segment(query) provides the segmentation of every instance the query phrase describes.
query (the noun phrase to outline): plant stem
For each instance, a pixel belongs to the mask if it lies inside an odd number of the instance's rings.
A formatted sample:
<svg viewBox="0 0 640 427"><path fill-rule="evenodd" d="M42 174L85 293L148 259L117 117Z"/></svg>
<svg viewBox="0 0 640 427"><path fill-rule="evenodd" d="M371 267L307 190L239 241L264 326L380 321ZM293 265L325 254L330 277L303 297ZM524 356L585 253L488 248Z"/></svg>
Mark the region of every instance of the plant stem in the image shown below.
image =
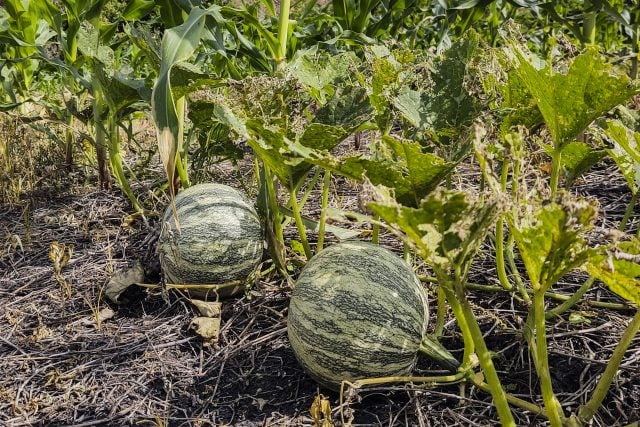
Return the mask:
<svg viewBox="0 0 640 427"><path fill-rule="evenodd" d="M547 320L553 318L562 314L574 306L591 287L595 281L595 278L589 277L580 287L577 291L561 304L553 309L549 310L545 313L545 317Z"/></svg>
<svg viewBox="0 0 640 427"><path fill-rule="evenodd" d="M631 305L622 303L615 303L596 301L586 301L586 304L593 307L610 309L615 310L627 311L633 308ZM475 290L485 292L505 292L504 288L498 285L486 285L466 282L465 289ZM547 291L545 293L545 297L558 301L564 302L571 298L571 296ZM424 276L419 275L419 279L424 282L437 283L438 279L434 277ZM534 290L527 290L527 294L532 294Z"/></svg>
<svg viewBox="0 0 640 427"><path fill-rule="evenodd" d="M547 417L545 410L541 407L537 405L527 401L514 396L507 393L506 398L511 405L519 407L540 416ZM490 393L490 388L488 384L484 382L480 381L474 376L469 376L468 378L475 386L484 391Z"/></svg>
<svg viewBox="0 0 640 427"><path fill-rule="evenodd" d="M438 337L442 336L443 332L447 308L446 301L446 297L444 292L442 288L438 285L437 292L437 312L436 323L434 333L435 336Z"/></svg>
<svg viewBox="0 0 640 427"><path fill-rule="evenodd" d="M379 225L380 218L378 214L374 215L374 220L372 228L372 243L377 245L379 243L380 223Z"/></svg>
<svg viewBox="0 0 640 427"><path fill-rule="evenodd" d="M472 356L475 352L475 346L473 338L461 305L454 292L448 277L443 277L440 282L440 287L444 293L454 314L463 337L464 347L464 351L462 361L462 365L468 365L472 363Z"/></svg>
<svg viewBox="0 0 640 427"><path fill-rule="evenodd" d="M496 248L496 268L500 284L501 284L504 289L511 290L512 286L509 282L506 272L505 263L504 232L504 217L502 214L496 224L495 242ZM509 166L507 161L505 159L502 164L501 179L501 190L505 192L507 183Z"/></svg>
<svg viewBox="0 0 640 427"><path fill-rule="evenodd" d="M559 178L561 166L561 153L560 148L555 148L553 153L552 160L552 167L550 184L551 190L551 197L553 198L556 194L558 187Z"/></svg>
<svg viewBox="0 0 640 427"><path fill-rule="evenodd" d="M563 418L564 418L561 406L554 393L553 389L548 360L545 319L544 304L544 293L539 288L534 294L533 303L534 301L533 310L535 329L535 346L534 350L536 354L536 369L540 380L543 399L549 420L552 427L562 427Z"/></svg>
<svg viewBox="0 0 640 427"><path fill-rule="evenodd" d="M585 14L583 20L583 28L582 41L583 45L594 45L596 37L596 25L597 11L592 11ZM586 8L592 6L592 2L586 0L585 5Z"/></svg>
<svg viewBox="0 0 640 427"><path fill-rule="evenodd" d="M470 305L465 295L457 295L460 299L462 311L465 318L477 352L481 367L486 378L489 390L493 398L494 404L497 410L502 426L516 426L515 422L509 406L506 394L498 376L489 351L484 340L481 330L476 320Z"/></svg>
<svg viewBox="0 0 640 427"><path fill-rule="evenodd" d="M328 204L330 184L331 178L331 172L327 169L324 174L322 192L321 211L319 220L318 235L316 253L319 253L323 248L324 241L325 235L326 213L327 208Z"/></svg>
<svg viewBox="0 0 640 427"><path fill-rule="evenodd" d="M507 247L507 258L511 272L515 282L516 282L516 286L526 304L530 304L531 300L528 291L521 278L515 262L514 249L514 237L512 233L509 237Z"/></svg>
<svg viewBox="0 0 640 427"><path fill-rule="evenodd" d="M281 0L280 3L279 19L278 36L278 48L276 62L279 66L284 63L286 59L286 55L288 35L289 20L290 10L290 0Z"/></svg>
<svg viewBox="0 0 640 427"><path fill-rule="evenodd" d="M278 204L276 190L274 184L274 178L270 169L265 164L264 169L264 178L266 182L268 197L268 203L272 218L275 236L283 248L285 247L281 216Z"/></svg>
<svg viewBox="0 0 640 427"><path fill-rule="evenodd" d="M587 424L595 414L609 390L626 351L640 328L640 308L634 316L622 335L621 339L615 348L614 352L589 400L579 411L579 417Z"/></svg>
<svg viewBox="0 0 640 427"><path fill-rule="evenodd" d="M176 159L176 170L180 179L183 188L188 188L190 185L186 165L186 160L184 142L184 117L186 105L185 97L181 97L176 102L176 109L179 127L177 144Z"/></svg>
<svg viewBox="0 0 640 427"><path fill-rule="evenodd" d="M434 337L428 335L423 338L421 345L420 343L419 351L426 355L437 363L455 373L460 366L460 364L456 358Z"/></svg>
<svg viewBox="0 0 640 427"><path fill-rule="evenodd" d="M131 188L123 169L120 145L120 139L115 114L109 114L108 118L109 130L108 140L109 142L109 154L110 164L114 175L122 191L129 199L136 212L140 212L143 210L136 198Z"/></svg>
<svg viewBox="0 0 640 427"><path fill-rule="evenodd" d="M296 188L292 186L289 191L290 191L290 200L293 213L296 224L298 231L303 247L307 260L310 260L312 256L312 252L308 241L306 233L306 229L302 220L301 214L297 199L297 193Z"/></svg>
<svg viewBox="0 0 640 427"><path fill-rule="evenodd" d="M636 204L640 195L640 189L632 194L632 197L626 207L624 215L618 227L618 230L624 231L628 222L632 215Z"/></svg>

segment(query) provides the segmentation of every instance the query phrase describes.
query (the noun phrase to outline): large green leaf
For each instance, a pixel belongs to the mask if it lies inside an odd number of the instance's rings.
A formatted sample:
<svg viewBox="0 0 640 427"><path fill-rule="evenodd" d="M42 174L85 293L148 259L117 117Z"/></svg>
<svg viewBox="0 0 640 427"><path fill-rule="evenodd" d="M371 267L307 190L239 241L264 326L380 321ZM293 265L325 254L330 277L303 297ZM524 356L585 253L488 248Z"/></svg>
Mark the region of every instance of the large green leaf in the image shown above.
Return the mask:
<svg viewBox="0 0 640 427"><path fill-rule="evenodd" d="M421 130L426 130L443 139L443 143L455 140L462 130L470 124L479 112L479 105L477 99L469 93L466 87L467 81L470 77L470 64L477 56L479 48L479 39L476 33L469 33L469 35L452 45L442 56L437 58L433 65L430 77L433 81L431 86L418 90L408 86L403 86L392 101L394 106L411 125Z"/></svg>
<svg viewBox="0 0 640 427"><path fill-rule="evenodd" d="M140 19L144 17L152 11L155 6L155 0L129 0L125 9L122 15L122 19L129 21L135 21Z"/></svg>
<svg viewBox="0 0 640 427"><path fill-rule="evenodd" d="M351 52L343 53L336 55L329 55L318 53L316 47L302 52L298 52L291 62L287 66L287 71L297 78L300 82L310 88L311 94L322 103L326 102L327 97L333 95L335 90L334 86L337 82L345 80L349 75L349 68L358 62L357 57Z"/></svg>
<svg viewBox="0 0 640 427"><path fill-rule="evenodd" d="M569 188L576 179L592 167L601 161L607 154L605 150L600 149L596 149L585 143L580 141L574 141L565 145L562 150L561 163L566 179L566 187Z"/></svg>
<svg viewBox="0 0 640 427"><path fill-rule="evenodd" d="M607 247L601 249L597 255L592 257L587 265L587 269L590 275L605 283L611 290L625 299L636 304L640 305L640 242L636 237L630 241L623 242L619 242L611 248Z"/></svg>
<svg viewBox="0 0 640 427"><path fill-rule="evenodd" d="M599 54L595 48L589 48L570 62L566 73L560 73L546 65L537 69L533 62L539 63L520 45L513 43L507 48L506 53L519 76L533 97L547 125L555 145L559 149L570 142L594 120L631 97L638 92L638 88L632 85L626 75L614 72L603 56Z"/></svg>
<svg viewBox="0 0 640 427"><path fill-rule="evenodd" d="M628 129L619 120L608 120L602 124L603 131L613 141L613 147L606 149L623 174L631 191L635 193L640 187L640 132L634 132Z"/></svg>
<svg viewBox="0 0 640 427"><path fill-rule="evenodd" d="M401 141L389 136L384 136L383 141L390 151L390 161L385 163L386 167L374 167L381 163L369 163L365 168L367 177L375 185L382 184L394 190L397 200L404 205L415 207L419 205L421 199L435 189L452 171L456 164L452 162L445 162L442 158L430 153L424 153L422 147L419 143L410 141Z"/></svg>
<svg viewBox="0 0 640 427"><path fill-rule="evenodd" d="M593 204L585 200L569 199L568 196L560 202L551 202L541 205L534 210L530 211L519 226L511 227L530 280L535 291L544 292L568 272L583 265L592 254L592 250L588 248L583 237L584 232L591 228L596 216L596 209Z"/></svg>
<svg viewBox="0 0 640 427"><path fill-rule="evenodd" d="M391 198L385 198L380 202L370 203L369 207L393 228L402 232L416 248L421 257L430 264L447 270L458 267L464 276L468 270L471 261L503 207L502 203L497 200L487 200L486 202L472 201L466 193L440 190L431 194L423 200L417 208L399 205ZM459 277L463 281L464 277Z"/></svg>

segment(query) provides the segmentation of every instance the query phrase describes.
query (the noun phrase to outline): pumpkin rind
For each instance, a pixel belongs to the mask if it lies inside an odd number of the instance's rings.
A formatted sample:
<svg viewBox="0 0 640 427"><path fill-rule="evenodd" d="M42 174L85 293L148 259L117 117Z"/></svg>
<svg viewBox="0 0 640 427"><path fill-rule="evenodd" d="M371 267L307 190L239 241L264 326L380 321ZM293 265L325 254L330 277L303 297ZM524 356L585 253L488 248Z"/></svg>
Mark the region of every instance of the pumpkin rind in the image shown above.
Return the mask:
<svg viewBox="0 0 640 427"><path fill-rule="evenodd" d="M428 310L426 292L409 266L393 253L379 246L363 242L345 242L327 248L310 260L301 273L297 281L290 301L288 319L288 337L298 360L311 376L328 388L337 389L343 380L353 381L362 378L408 375L415 364L420 345L425 334L428 320Z"/></svg>
<svg viewBox="0 0 640 427"><path fill-rule="evenodd" d="M245 281L256 269L261 260L263 252L263 235L260 220L253 206L242 193L226 185L209 183L194 185L176 195L175 203L179 226L178 228L170 205L164 214L162 230L159 241L159 252L162 269L167 281L176 284L222 284L235 281ZM195 296L205 296L211 289L202 288L188 291ZM238 286L223 293L230 294L239 292L243 286Z"/></svg>

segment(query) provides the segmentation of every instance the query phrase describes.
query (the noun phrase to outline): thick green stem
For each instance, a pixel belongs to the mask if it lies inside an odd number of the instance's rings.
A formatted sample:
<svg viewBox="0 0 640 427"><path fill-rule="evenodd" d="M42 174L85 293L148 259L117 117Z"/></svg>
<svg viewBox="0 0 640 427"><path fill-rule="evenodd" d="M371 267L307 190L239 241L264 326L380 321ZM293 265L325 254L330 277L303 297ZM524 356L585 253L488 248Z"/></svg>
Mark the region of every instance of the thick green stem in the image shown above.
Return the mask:
<svg viewBox="0 0 640 427"><path fill-rule="evenodd" d="M525 400L521 399L509 394L506 394L506 398L508 402L512 405L526 410L537 415L545 417L547 416L543 408L539 406ZM469 379L475 386L484 391L490 393L490 387L487 383L480 381L477 377L473 376L468 376Z"/></svg>
<svg viewBox="0 0 640 427"><path fill-rule="evenodd" d="M551 319L564 313L575 305L591 287L595 280L593 277L589 277L580 287L577 291L561 304L553 309L547 311L545 315L546 319Z"/></svg>
<svg viewBox="0 0 640 427"><path fill-rule="evenodd" d="M504 218L502 215L498 220L496 226L495 242L496 248L496 267L499 280L502 287L507 290L511 290L512 286L509 282L506 272L505 263L504 232ZM509 166L506 160L502 162L501 181L501 190L505 193L507 183Z"/></svg>
<svg viewBox="0 0 640 427"><path fill-rule="evenodd" d="M324 241L325 237L326 213L327 208L328 204L330 184L331 178L331 173L329 170L325 170L322 191L321 211L319 220L318 235L316 253L319 253L323 248Z"/></svg>
<svg viewBox="0 0 640 427"><path fill-rule="evenodd" d="M552 427L562 427L564 417L562 408L553 391L552 381L549 367L547 347L545 318L544 303L544 292L537 290L534 294L534 301L533 310L535 329L535 346L534 350L536 354L535 360L537 373L540 380L543 399L549 420Z"/></svg>
<svg viewBox="0 0 640 427"><path fill-rule="evenodd" d="M584 14L583 27L582 41L583 45L595 45L596 35L597 11L592 11ZM587 1L585 5L587 7L591 6L591 2Z"/></svg>
<svg viewBox="0 0 640 427"><path fill-rule="evenodd" d="M613 310L626 311L633 309L633 306L629 304L604 302L600 301L592 301L588 300L584 302L589 306L593 307L609 309ZM498 285L493 286L467 282L465 285L465 289L477 290L478 291L494 293L505 292L504 288ZM558 301L563 302L569 300L572 296L547 291L545 294L545 298L549 298ZM438 279L434 277L426 276L418 276L422 282L437 283ZM532 294L534 290L527 290L527 294Z"/></svg>
<svg viewBox="0 0 640 427"><path fill-rule="evenodd" d="M639 309L625 330L621 339L615 349L613 354L596 386L590 399L579 411L579 416L586 424L590 421L606 396L614 379L624 355L631 343L640 328L640 309Z"/></svg>
<svg viewBox="0 0 640 427"><path fill-rule="evenodd" d="M501 422L502 426L516 426L515 422L509 406L505 390L503 388L492 360L491 355L487 347L481 330L476 320L470 305L465 295L456 295L460 298L462 311L465 318L476 349L480 364L484 374L497 411Z"/></svg>
<svg viewBox="0 0 640 427"><path fill-rule="evenodd" d="M531 300L529 294L529 292L523 282L515 262L514 247L514 237L512 233L509 237L507 247L507 260L509 264L510 269L518 290L526 304L530 304Z"/></svg>
<svg viewBox="0 0 640 427"><path fill-rule="evenodd" d="M273 174L267 166L264 166L264 178L266 182L268 197L268 203L273 223L274 233L281 247L285 247L281 216L278 204L278 201L275 187Z"/></svg>
<svg viewBox="0 0 640 427"><path fill-rule="evenodd" d="M420 343L419 351L426 355L443 367L455 373L460 366L460 362L434 337L428 335L423 338L421 345Z"/></svg>
<svg viewBox="0 0 640 427"><path fill-rule="evenodd" d="M372 227L372 243L375 244L379 244L380 223L379 225L380 218L378 214L374 215L374 219Z"/></svg>
<svg viewBox="0 0 640 427"><path fill-rule="evenodd" d="M310 260L312 257L312 252L308 241L305 227L302 219L300 210L297 199L297 192L293 186L292 186L290 190L290 200L293 213L296 224L301 241L307 260Z"/></svg>
<svg viewBox="0 0 640 427"><path fill-rule="evenodd" d="M281 0L280 3L279 19L278 36L278 49L277 54L275 59L277 64L279 65L284 63L286 59L286 55L288 35L289 20L290 10L290 0Z"/></svg>
<svg viewBox="0 0 640 427"><path fill-rule="evenodd" d="M434 336L438 337L442 336L444 329L444 324L445 324L447 308L445 292L443 290L440 286L437 289L437 312L436 323L434 331Z"/></svg>
<svg viewBox="0 0 640 427"><path fill-rule="evenodd" d="M103 189L111 189L111 184L107 156L107 140L104 125L103 113L104 109L100 87L95 82L94 84L93 118L95 133L95 145L97 161L99 186Z"/></svg>
<svg viewBox="0 0 640 427"><path fill-rule="evenodd" d="M466 366L472 364L472 357L475 352L475 344L466 318L461 305L455 294L451 285L448 281L450 279L441 277L443 276L439 274L440 280L440 288L444 293L454 314L463 337L464 347L464 351L462 360L462 364Z"/></svg>
<svg viewBox="0 0 640 427"><path fill-rule="evenodd" d="M626 226L634 211L635 206L638 202L638 198L640 195L640 190L633 193L632 197L626 207L624 215L619 225L618 226L618 230L623 231L625 230Z"/></svg>
<svg viewBox="0 0 640 427"><path fill-rule="evenodd" d="M552 161L551 182L550 180L551 193L552 199L556 193L558 188L559 178L561 170L561 152L559 148L556 148L553 154Z"/></svg>

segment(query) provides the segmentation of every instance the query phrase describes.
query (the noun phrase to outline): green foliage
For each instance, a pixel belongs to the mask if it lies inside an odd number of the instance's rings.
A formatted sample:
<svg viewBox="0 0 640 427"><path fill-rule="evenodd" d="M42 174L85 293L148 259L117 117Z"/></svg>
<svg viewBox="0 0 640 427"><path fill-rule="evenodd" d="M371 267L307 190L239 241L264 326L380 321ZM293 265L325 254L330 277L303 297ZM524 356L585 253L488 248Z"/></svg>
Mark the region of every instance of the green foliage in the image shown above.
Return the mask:
<svg viewBox="0 0 640 427"><path fill-rule="evenodd" d="M568 272L582 266L593 253L586 245L583 235L592 226L596 216L596 209L594 205L585 200L577 200L566 197L561 200L544 203L527 214L520 224L511 228L533 287L535 291L545 292Z"/></svg>
<svg viewBox="0 0 640 427"><path fill-rule="evenodd" d="M565 145L562 150L561 163L566 179L565 182L565 187L570 188L574 181L592 167L602 161L607 156L607 151L600 149L595 149L588 144L580 141L573 141Z"/></svg>
<svg viewBox="0 0 640 427"><path fill-rule="evenodd" d="M569 65L566 73L558 72L547 65L537 69L535 60L530 59L530 55L520 46L512 43L506 51L521 80L531 94L543 117L556 147L560 149L573 140L594 120L637 93L638 89L630 84L628 77L612 73L612 68L596 50L591 48L574 58Z"/></svg>
<svg viewBox="0 0 640 427"><path fill-rule="evenodd" d="M607 120L602 126L606 136L612 140L613 147L605 149L615 162L625 178L629 187L633 193L636 193L640 187L640 133L628 129L618 120Z"/></svg>
<svg viewBox="0 0 640 427"><path fill-rule="evenodd" d="M594 277L600 280L604 283L614 292L623 298L635 304L640 304L640 241L636 238L629 241L618 242L611 247L604 246L597 255L591 257L587 266L587 271Z"/></svg>
<svg viewBox="0 0 640 427"><path fill-rule="evenodd" d="M389 197L384 197L381 202L370 203L369 207L386 222L406 235L411 244L415 246L421 257L431 264L447 270L457 268L466 273L478 248L503 207L499 201L493 200L484 202L470 200L468 194L451 191L438 191L424 198L417 208L402 206Z"/></svg>

